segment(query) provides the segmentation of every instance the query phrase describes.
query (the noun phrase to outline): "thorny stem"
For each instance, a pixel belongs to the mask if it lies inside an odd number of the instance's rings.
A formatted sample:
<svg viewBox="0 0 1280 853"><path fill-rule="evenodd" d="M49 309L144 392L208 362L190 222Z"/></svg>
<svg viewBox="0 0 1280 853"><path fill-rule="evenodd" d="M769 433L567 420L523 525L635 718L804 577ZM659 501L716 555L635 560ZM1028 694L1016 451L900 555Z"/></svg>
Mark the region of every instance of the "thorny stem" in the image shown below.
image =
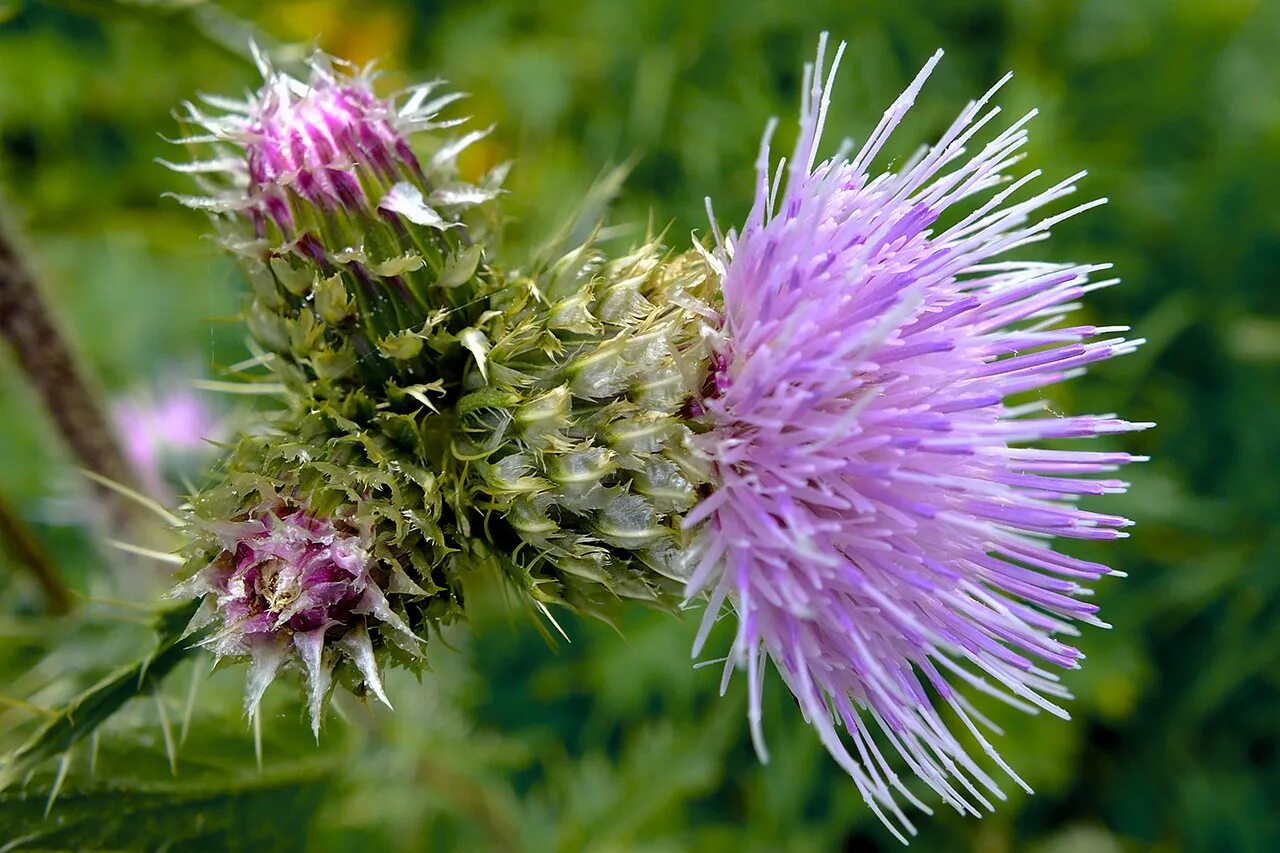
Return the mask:
<svg viewBox="0 0 1280 853"><path fill-rule="evenodd" d="M86 378L79 368L70 346L57 327L37 284L16 247L4 223L0 221L0 335L11 347L16 359L53 421L55 426L81 466L115 482L131 485L137 482L133 469L120 447L112 424L101 407ZM123 522L133 517L134 509L120 496L98 487L98 495L110 508L112 521Z"/></svg>
<svg viewBox="0 0 1280 853"><path fill-rule="evenodd" d="M71 610L71 596L54 564L49 560L33 534L4 498L0 495L0 535L9 545L14 557L31 572L44 593L49 611L56 614L62 614Z"/></svg>

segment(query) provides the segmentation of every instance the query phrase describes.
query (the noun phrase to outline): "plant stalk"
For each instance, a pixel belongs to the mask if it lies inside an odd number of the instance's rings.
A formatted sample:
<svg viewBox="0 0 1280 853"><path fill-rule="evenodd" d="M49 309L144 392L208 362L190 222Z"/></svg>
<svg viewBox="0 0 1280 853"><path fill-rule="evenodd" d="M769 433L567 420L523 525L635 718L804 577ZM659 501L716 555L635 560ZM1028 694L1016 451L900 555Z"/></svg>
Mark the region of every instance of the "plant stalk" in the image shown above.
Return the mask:
<svg viewBox="0 0 1280 853"><path fill-rule="evenodd" d="M55 427L80 466L123 485L135 486L138 481L131 464L121 449L113 426L53 317L36 281L4 223L0 221L0 335L9 345L24 374L39 396ZM96 486L101 501L105 502L113 522L124 522L135 516L135 509L119 495Z"/></svg>

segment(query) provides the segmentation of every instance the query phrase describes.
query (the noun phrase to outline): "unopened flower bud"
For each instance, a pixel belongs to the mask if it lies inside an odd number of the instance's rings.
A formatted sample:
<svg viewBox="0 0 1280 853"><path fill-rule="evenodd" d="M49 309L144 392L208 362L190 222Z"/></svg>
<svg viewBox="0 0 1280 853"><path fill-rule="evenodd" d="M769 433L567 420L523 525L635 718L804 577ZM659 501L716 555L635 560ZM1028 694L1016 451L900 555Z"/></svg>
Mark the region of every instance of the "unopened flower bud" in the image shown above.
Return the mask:
<svg viewBox="0 0 1280 853"><path fill-rule="evenodd" d="M202 642L218 657L250 660L245 711L255 715L264 691L283 668L295 668L306 676L312 725L318 733L324 706L338 678L389 705L380 676L380 661L389 655L399 662L420 666L425 644L416 632L424 623L417 602L428 596L429 581L416 571L414 581L398 558L427 542L420 531L395 541L395 524L380 526L379 521L400 513L374 497L358 501L334 501L335 491L345 485L325 477L386 476L370 470L368 459L349 455L307 460L300 437L319 428L313 420L293 425L300 438L242 438L229 465L225 481L193 498L187 562L189 577L172 592L173 597L202 596L203 604L190 630L213 626ZM419 506L420 530L432 527L427 497L405 485L400 494ZM408 565L430 563L430 558L409 558Z"/></svg>
<svg viewBox="0 0 1280 853"><path fill-rule="evenodd" d="M456 93L437 94L438 83L421 84L389 98L374 92L375 76L317 55L305 81L286 74L259 57L264 85L244 102L206 97L208 108L189 104L186 119L197 131L185 139L202 158L173 168L194 174L205 194L181 197L182 202L213 214L225 243L239 254L256 298L246 317L258 342L284 359L283 378L317 382L340 391L356 386L379 386L389 379L416 381L433 378L441 351L457 345L452 335L474 324L476 296L483 287L485 240L498 221L492 202L500 192L503 169L496 169L475 186L459 178L457 155L488 132L479 130L450 139L441 132L463 121L438 119L439 111L462 96Z"/></svg>
<svg viewBox="0 0 1280 853"><path fill-rule="evenodd" d="M528 287L534 298L512 300L509 308L489 318L485 370L470 369L463 385L473 389L456 406L463 435L453 451L470 462L468 488L496 510L527 545L537 571L558 576L564 599L578 602L602 587L618 595L652 599L675 591L667 579L684 577L682 516L696 501L695 484L707 483L707 471L692 450L688 405L698 395L711 365L702 332L714 312L705 302L716 279L697 252L667 260L652 242L613 262L588 245L569 252L530 280L510 282L511 288Z"/></svg>

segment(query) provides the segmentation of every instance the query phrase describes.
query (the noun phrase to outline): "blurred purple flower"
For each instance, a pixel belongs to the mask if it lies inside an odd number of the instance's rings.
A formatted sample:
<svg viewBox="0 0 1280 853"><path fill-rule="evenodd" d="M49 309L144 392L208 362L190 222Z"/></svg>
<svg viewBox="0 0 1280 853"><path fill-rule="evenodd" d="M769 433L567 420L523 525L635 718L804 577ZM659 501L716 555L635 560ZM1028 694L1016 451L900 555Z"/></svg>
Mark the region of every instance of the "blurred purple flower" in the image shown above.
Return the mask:
<svg viewBox="0 0 1280 853"><path fill-rule="evenodd" d="M752 734L762 758L767 758L760 730L764 656L771 658L829 751L854 780L869 806L901 840L915 829L896 802L895 794L929 811L899 780L883 754L887 746L952 807L973 814L1004 794L947 727L946 710L1019 785L974 722L990 724L952 684L958 682L1022 708L1066 716L1056 702L1069 694L1043 664L1075 669L1081 655L1056 635L1074 633L1071 622L1101 625L1081 585L1108 573L1107 567L1053 552L1049 538L1113 539L1131 522L1076 507L1079 496L1122 492L1125 482L1091 476L1137 459L1126 453L1035 448L1038 440L1097 436L1145 428L1109 415L1060 417L1048 411L1041 389L1076 375L1088 364L1128 352L1139 343L1112 336L1126 329L1060 324L1084 294L1114 281L1089 282L1104 267L996 259L1047 236L1052 225L1101 201L1035 220L1033 212L1072 193L1080 174L1017 201L1038 170L1013 180L1005 172L1020 159L1030 113L982 145L973 140L1000 110L986 106L1006 79L966 109L937 142L892 171L874 175L869 167L941 56L933 57L855 155L847 145L827 161L815 162L841 46L824 82L824 37L808 74L794 158L770 177L769 131L761 144L755 202L741 233L720 240L724 298L722 361L704 402L711 427L698 441L718 470L719 486L690 514L688 526L701 525L701 555L687 593L709 592L711 600L695 654L726 598L738 613L737 635L725 670L746 666ZM1005 400L1032 391L1025 406Z"/></svg>
<svg viewBox="0 0 1280 853"><path fill-rule="evenodd" d="M210 442L222 437L222 427L209 408L194 390L183 388L159 393L147 392L120 399L114 406L114 419L127 456L142 480L141 484L148 493L158 498L169 498L173 491L166 481L165 472L175 460L206 457L212 448Z"/></svg>
<svg viewBox="0 0 1280 853"><path fill-rule="evenodd" d="M253 717L264 692L284 663L300 664L307 678L311 721L317 737L323 708L332 687L334 668L343 658L353 664L369 691L390 707L383 688L367 624L376 619L407 653L417 657L422 643L389 604L383 590L389 576L369 554L365 538L350 527L283 504L240 522L227 522L216 531L224 550L205 568L174 590L173 597L204 596L204 604L189 630L217 622L215 632L203 642L218 657L251 658L245 701L246 712Z"/></svg>

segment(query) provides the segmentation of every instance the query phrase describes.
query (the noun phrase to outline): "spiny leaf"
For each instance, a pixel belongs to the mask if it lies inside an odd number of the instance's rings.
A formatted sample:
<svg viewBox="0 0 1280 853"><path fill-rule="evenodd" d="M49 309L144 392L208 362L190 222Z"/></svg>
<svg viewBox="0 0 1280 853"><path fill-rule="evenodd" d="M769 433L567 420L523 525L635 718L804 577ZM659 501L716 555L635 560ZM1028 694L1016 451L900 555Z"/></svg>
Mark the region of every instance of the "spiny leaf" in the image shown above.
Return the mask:
<svg viewBox="0 0 1280 853"><path fill-rule="evenodd" d="M78 742L91 734L129 700L150 691L182 660L193 651L191 643L183 640L183 632L195 613L198 602L185 602L180 605L160 611L156 616L157 645L146 657L119 669L73 699L35 732L28 741L4 757L0 770L0 791L5 790L28 771L44 761L64 753Z"/></svg>
<svg viewBox="0 0 1280 853"><path fill-rule="evenodd" d="M321 803L331 774L333 762L312 760L291 763L259 773L249 764L243 771L161 782L115 781L62 792L50 820L44 815L45 798L16 791L0 794L0 823L13 849L241 849L306 850L308 822Z"/></svg>

